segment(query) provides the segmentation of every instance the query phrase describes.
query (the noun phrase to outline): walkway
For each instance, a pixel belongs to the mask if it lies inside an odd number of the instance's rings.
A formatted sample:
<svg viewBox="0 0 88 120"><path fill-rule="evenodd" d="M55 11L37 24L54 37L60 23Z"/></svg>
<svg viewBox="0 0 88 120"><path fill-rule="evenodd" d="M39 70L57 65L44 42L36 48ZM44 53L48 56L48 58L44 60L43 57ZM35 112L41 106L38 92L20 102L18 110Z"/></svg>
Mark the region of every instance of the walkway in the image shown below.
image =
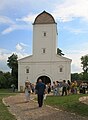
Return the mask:
<svg viewBox="0 0 88 120"><path fill-rule="evenodd" d="M51 108L53 107L43 105L43 107L41 108L39 108L37 102L36 102L32 100L29 100L31 101L27 103L25 102L25 98L24 94L19 94L15 96L11 96L7 98L4 98L3 100L5 104L6 104L9 109L10 112L16 116L17 120L88 120L88 118L85 118L74 114L59 110L60 109Z"/></svg>

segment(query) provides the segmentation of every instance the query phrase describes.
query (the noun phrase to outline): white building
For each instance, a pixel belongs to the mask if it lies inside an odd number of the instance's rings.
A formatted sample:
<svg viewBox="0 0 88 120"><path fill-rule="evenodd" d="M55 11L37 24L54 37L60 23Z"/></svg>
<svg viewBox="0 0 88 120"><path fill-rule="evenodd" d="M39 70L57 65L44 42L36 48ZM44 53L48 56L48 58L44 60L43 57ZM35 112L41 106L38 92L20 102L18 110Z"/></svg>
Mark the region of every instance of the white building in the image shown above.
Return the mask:
<svg viewBox="0 0 88 120"><path fill-rule="evenodd" d="M71 70L71 59L69 59L65 57L58 55L57 54L57 34L58 36L57 29L57 25L52 15L44 11L36 17L34 22L33 25L33 55L31 55L27 57L23 58L19 60L18 61L18 89L19 91L23 89L24 88L24 84L26 80L28 80L33 83L37 83L36 82L40 77L45 83L49 82L52 83L52 82L57 80L59 81L66 80L70 80Z"/></svg>

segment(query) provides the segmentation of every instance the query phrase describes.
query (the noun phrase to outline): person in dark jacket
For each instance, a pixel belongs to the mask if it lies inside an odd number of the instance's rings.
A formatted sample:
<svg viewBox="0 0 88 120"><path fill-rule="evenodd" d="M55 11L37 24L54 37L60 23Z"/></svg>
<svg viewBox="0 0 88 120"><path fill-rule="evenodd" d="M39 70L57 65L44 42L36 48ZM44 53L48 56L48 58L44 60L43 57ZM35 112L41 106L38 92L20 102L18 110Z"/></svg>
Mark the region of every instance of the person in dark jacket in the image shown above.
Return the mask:
<svg viewBox="0 0 88 120"><path fill-rule="evenodd" d="M45 91L46 87L44 83L43 83L41 79L39 79L37 84L36 85L35 89L36 89L38 97L38 101L39 107L42 107L43 103L43 98Z"/></svg>
<svg viewBox="0 0 88 120"><path fill-rule="evenodd" d="M67 85L66 80L63 80L62 87L62 96L63 96L65 92L65 95L67 95L67 91L68 83Z"/></svg>

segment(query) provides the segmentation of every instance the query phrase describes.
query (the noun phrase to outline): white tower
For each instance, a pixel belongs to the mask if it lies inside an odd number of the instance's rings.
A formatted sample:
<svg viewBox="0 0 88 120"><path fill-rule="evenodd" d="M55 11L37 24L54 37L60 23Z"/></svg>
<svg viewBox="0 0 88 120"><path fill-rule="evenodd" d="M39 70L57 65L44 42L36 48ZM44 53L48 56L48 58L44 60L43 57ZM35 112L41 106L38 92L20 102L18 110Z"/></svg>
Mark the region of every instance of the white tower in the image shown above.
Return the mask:
<svg viewBox="0 0 88 120"><path fill-rule="evenodd" d="M19 60L18 61L18 89L19 91L23 89L24 88L24 84L26 80L28 80L32 83L34 83L40 78L42 79L44 83L52 83L52 82L57 80L60 81L66 80L70 80L71 70L71 59L69 59L67 58L56 54L57 50L57 25L52 15L48 13L45 11L44 11L36 17L34 22L33 25L33 55L31 55L27 57L23 58Z"/></svg>
<svg viewBox="0 0 88 120"><path fill-rule="evenodd" d="M55 58L56 54L57 46L56 47L57 43L57 24L56 24L54 19L50 14L45 11L43 12L37 16L33 24L33 55L35 58L33 59L44 61L51 61Z"/></svg>

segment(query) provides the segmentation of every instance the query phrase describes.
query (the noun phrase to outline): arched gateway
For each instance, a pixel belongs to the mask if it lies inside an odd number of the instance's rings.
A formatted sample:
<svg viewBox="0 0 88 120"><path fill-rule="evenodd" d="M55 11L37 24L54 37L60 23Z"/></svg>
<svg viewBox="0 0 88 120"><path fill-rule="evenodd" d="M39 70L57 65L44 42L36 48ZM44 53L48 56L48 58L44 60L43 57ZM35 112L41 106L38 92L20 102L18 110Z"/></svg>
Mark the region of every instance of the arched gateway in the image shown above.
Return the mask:
<svg viewBox="0 0 88 120"><path fill-rule="evenodd" d="M41 76L37 79L37 83L39 79L41 79L43 83L47 84L48 83L52 84L51 83L51 81L49 77L47 76Z"/></svg>

